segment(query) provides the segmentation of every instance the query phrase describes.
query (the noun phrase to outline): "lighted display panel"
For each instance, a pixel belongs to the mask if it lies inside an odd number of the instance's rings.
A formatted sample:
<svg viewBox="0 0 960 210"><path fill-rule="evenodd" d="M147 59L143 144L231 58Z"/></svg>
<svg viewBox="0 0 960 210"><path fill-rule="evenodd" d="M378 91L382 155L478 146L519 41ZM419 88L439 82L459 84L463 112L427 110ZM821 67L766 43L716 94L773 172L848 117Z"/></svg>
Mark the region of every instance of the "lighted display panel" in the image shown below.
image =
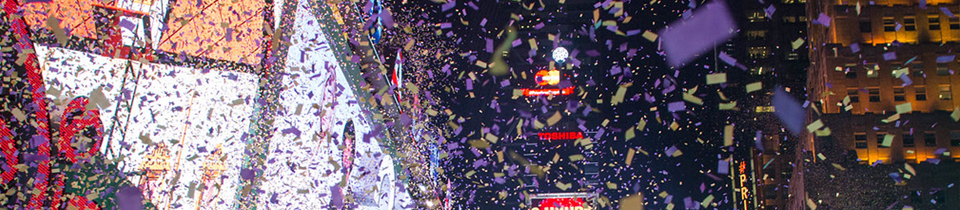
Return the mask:
<svg viewBox="0 0 960 210"><path fill-rule="evenodd" d="M243 150L242 134L248 130L250 114L254 111L251 103L257 89L256 75L234 72L224 69L199 69L132 62L130 70L137 73L126 74L127 60L109 58L89 53L57 48L38 47L37 51L49 90L48 95L59 105L76 96L89 96L92 105L100 109L100 118L107 132L101 150L107 159L116 159L123 173L136 174L153 169L161 169L152 177L128 176L129 181L138 184L144 191L145 197L161 208L229 208L234 202L241 157L234 152Z"/></svg>
<svg viewBox="0 0 960 210"><path fill-rule="evenodd" d="M257 200L258 208L271 209L282 209L294 206L306 209L346 208L351 209L399 209L411 203L410 197L398 183L392 159L386 154L376 138L374 124L360 106L357 96L337 60L312 11L305 1L301 1L297 6L293 28L299 29L291 35L289 51L303 53L289 53L282 83L285 88L280 94L279 105L284 113L274 119L275 132L269 146L270 151L266 159L266 168L263 173L259 196ZM348 122L352 122L354 138L345 138L351 129L345 129Z"/></svg>

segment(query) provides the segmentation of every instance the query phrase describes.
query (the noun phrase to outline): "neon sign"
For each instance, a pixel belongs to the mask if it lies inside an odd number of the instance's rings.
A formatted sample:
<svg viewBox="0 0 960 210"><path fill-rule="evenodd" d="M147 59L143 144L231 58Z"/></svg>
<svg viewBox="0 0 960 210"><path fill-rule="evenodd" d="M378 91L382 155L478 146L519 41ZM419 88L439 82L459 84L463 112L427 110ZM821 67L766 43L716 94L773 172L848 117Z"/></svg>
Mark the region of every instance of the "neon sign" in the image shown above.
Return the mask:
<svg viewBox="0 0 960 210"><path fill-rule="evenodd" d="M746 163L744 162L740 162L739 167L739 176L740 192L743 205L743 209L748 209L748 201L747 201L749 189L747 188L746 183L748 181L746 173Z"/></svg>
<svg viewBox="0 0 960 210"><path fill-rule="evenodd" d="M581 132L541 132L537 134L541 141L542 140L573 140L583 138L583 133Z"/></svg>
<svg viewBox="0 0 960 210"><path fill-rule="evenodd" d="M588 210L593 209L581 198L546 198L537 203L537 206L532 207L531 210Z"/></svg>
<svg viewBox="0 0 960 210"><path fill-rule="evenodd" d="M542 86L549 85L556 85L559 83L560 79L560 75L559 71L555 70L539 70L535 75L535 79L538 84L538 85Z"/></svg>
<svg viewBox="0 0 960 210"><path fill-rule="evenodd" d="M558 95L570 95L573 91L573 87L567 87L569 88L557 89L522 89L524 97L525 96L537 96Z"/></svg>

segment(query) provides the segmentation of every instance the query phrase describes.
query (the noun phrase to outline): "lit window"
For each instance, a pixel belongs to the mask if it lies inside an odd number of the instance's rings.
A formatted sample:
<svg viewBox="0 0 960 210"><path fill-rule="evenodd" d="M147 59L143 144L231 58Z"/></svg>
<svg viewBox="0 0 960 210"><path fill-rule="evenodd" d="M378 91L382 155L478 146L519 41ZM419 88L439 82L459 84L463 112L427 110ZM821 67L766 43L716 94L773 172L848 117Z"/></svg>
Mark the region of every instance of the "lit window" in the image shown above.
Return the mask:
<svg viewBox="0 0 960 210"><path fill-rule="evenodd" d="M865 133L857 133L853 135L857 145L857 149L860 149L867 148L867 134Z"/></svg>
<svg viewBox="0 0 960 210"><path fill-rule="evenodd" d="M915 31L916 29L916 22L915 17L911 16L906 16L908 17L904 17L904 23L903 25L905 30L908 31Z"/></svg>
<svg viewBox="0 0 960 210"><path fill-rule="evenodd" d="M855 136L855 144L856 148L861 149L866 148L868 147L866 134L864 133L856 133Z"/></svg>
<svg viewBox="0 0 960 210"><path fill-rule="evenodd" d="M891 32L896 31L896 25L895 21L893 17L883 17L883 21L884 31L887 32Z"/></svg>
<svg viewBox="0 0 960 210"><path fill-rule="evenodd" d="M869 100L871 102L879 102L880 100L880 93L879 88L868 88Z"/></svg>
<svg viewBox="0 0 960 210"><path fill-rule="evenodd" d="M790 60L792 61L799 60L799 54L795 52L788 52L786 56L786 60Z"/></svg>
<svg viewBox="0 0 960 210"><path fill-rule="evenodd" d="M932 30L940 30L940 20L938 15L930 15L929 17L928 15L929 29Z"/></svg>
<svg viewBox="0 0 960 210"><path fill-rule="evenodd" d="M926 131L924 134L924 138L925 146L932 147L936 147L937 145L935 132L931 131Z"/></svg>
<svg viewBox="0 0 960 210"><path fill-rule="evenodd" d="M952 18L949 18L949 22L950 26L949 26L951 30L956 30L960 29L960 18L956 17Z"/></svg>
<svg viewBox="0 0 960 210"><path fill-rule="evenodd" d="M939 88L939 98L942 100L951 100L952 98L952 93L950 85L940 85Z"/></svg>
<svg viewBox="0 0 960 210"><path fill-rule="evenodd" d="M786 23L793 23L797 22L797 17L795 16L783 16L783 22Z"/></svg>
<svg viewBox="0 0 960 210"><path fill-rule="evenodd" d="M748 50L749 55L751 58L758 59L766 58L770 55L769 49L765 46L760 46L756 47L750 47Z"/></svg>
<svg viewBox="0 0 960 210"><path fill-rule="evenodd" d="M893 89L894 95L895 102L896 101L905 101L905 92L904 88L900 87L896 87Z"/></svg>
<svg viewBox="0 0 960 210"><path fill-rule="evenodd" d="M914 147L915 145L915 140L913 135L905 132L905 133L902 134L903 143L904 147Z"/></svg>
<svg viewBox="0 0 960 210"><path fill-rule="evenodd" d="M766 21L766 15L764 11L754 11L748 15L748 20L751 22L759 22Z"/></svg>
<svg viewBox="0 0 960 210"><path fill-rule="evenodd" d="M960 131L956 131L950 131L950 146L960 146Z"/></svg>
<svg viewBox="0 0 960 210"><path fill-rule="evenodd" d="M859 90L855 88L851 88L847 89L848 96L850 97L850 101L853 103L855 103L859 102Z"/></svg>
<svg viewBox="0 0 960 210"><path fill-rule="evenodd" d="M925 101L927 98L926 91L925 87L921 86L917 86L916 88L915 86L915 92L916 100L919 101Z"/></svg>
<svg viewBox="0 0 960 210"><path fill-rule="evenodd" d="M947 76L951 73L949 73L948 65L945 63L938 63L937 66L937 72L938 76Z"/></svg>
<svg viewBox="0 0 960 210"><path fill-rule="evenodd" d="M767 31L765 30L750 30L746 32L748 38L752 40L762 40L765 38Z"/></svg>

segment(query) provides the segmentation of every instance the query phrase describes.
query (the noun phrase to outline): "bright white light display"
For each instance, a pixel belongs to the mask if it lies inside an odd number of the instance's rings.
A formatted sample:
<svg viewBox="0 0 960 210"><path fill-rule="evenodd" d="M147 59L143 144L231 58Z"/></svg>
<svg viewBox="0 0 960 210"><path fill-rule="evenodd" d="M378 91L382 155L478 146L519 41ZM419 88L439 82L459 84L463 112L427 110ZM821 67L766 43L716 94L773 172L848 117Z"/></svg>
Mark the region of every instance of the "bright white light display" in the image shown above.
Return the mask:
<svg viewBox="0 0 960 210"><path fill-rule="evenodd" d="M148 160L167 166L168 170L161 172L159 177L149 178L136 175L127 177L133 183L152 190L145 191L145 196L161 209L174 208L194 209L198 206L220 209L229 208L234 202L242 156L238 152L243 151L244 145L239 136L248 130L250 117L253 112L252 102L257 90L256 76L220 69L207 71L198 69L132 62L132 69L140 78L134 77L132 73L124 74L127 60L109 58L93 54L57 48L38 47L37 51L49 90L47 94L60 104L76 96L90 96L92 103L98 104L106 132L113 131L106 136L101 150L108 159L115 159L124 173L137 174L143 170L149 154L156 149L162 158ZM212 174L205 179L204 172ZM202 195L208 199L197 200ZM220 186L204 188L197 186Z"/></svg>
<svg viewBox="0 0 960 210"><path fill-rule="evenodd" d="M569 55L567 50L563 47L558 47L552 51L552 57L556 62L561 63L565 61L565 60Z"/></svg>
<svg viewBox="0 0 960 210"><path fill-rule="evenodd" d="M391 158L385 154L375 138L364 138L372 129L372 123L362 110L357 98L327 41L306 1L302 1L297 5L296 18L293 28L298 29L291 36L291 45L288 50L286 73L282 82L284 89L280 94L279 104L282 108L282 115L275 118L275 132L270 142L270 151L266 159L267 167L263 174L257 208L270 209L300 208L305 209L327 209L338 199L351 196L356 200L357 208L366 209L389 209L409 205L411 197L399 187ZM349 174L344 173L342 149L346 146L343 135L345 124L351 119L354 125L356 135L353 163ZM342 189L344 196L338 198L332 190L343 181L346 174L346 187Z"/></svg>

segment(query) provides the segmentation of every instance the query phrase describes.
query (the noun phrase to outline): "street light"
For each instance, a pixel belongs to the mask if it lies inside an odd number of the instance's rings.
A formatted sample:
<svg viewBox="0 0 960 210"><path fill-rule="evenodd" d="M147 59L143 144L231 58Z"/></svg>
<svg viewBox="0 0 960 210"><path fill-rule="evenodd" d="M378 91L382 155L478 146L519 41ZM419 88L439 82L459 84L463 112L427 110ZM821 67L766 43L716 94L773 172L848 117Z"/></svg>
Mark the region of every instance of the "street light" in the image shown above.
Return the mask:
<svg viewBox="0 0 960 210"><path fill-rule="evenodd" d="M552 52L552 58L558 63L563 63L565 60L569 55L567 50L563 47L556 47Z"/></svg>

